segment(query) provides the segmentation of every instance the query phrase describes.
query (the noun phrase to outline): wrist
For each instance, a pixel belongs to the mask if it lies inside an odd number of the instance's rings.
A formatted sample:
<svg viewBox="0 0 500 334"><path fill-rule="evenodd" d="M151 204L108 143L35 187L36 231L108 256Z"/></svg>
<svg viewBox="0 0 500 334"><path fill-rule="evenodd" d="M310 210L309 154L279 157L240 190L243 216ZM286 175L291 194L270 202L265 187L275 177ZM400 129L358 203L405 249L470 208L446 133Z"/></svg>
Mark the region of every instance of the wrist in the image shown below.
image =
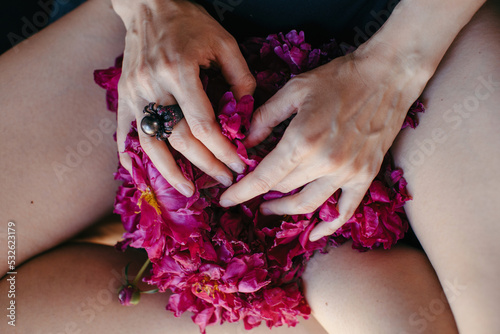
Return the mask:
<svg viewBox="0 0 500 334"><path fill-rule="evenodd" d="M122 20L126 28L128 29L132 22L137 19L138 16L142 16L148 8L152 11L156 13L162 10L161 6L162 7L166 6L173 1L170 0L111 0L112 6L114 10L117 14Z"/></svg>
<svg viewBox="0 0 500 334"><path fill-rule="evenodd" d="M383 85L401 91L405 91L405 95L409 94L413 100L418 97L433 74L434 70L427 66L425 61L421 59L422 55L417 54L404 53L394 46L383 43L373 40L369 40L352 53L352 58L359 72L363 72L364 76L370 78L370 85Z"/></svg>
<svg viewBox="0 0 500 334"><path fill-rule="evenodd" d="M485 0L407 0L399 3L387 21L378 32L356 50L355 55L359 60L368 57L379 59L385 66L386 70L402 78L406 77L414 80L416 85L424 86L433 75L447 50L461 29L471 18Z"/></svg>
<svg viewBox="0 0 500 334"><path fill-rule="evenodd" d="M202 6L188 0L111 0L113 8L118 15L122 20L127 30L134 21L141 20L149 20L148 16L150 16L148 13L160 14L163 21L167 21L180 13L185 14L201 11L207 15L209 15Z"/></svg>
<svg viewBox="0 0 500 334"><path fill-rule="evenodd" d="M136 0L111 0L112 8L116 13L122 20L125 26L127 29L134 16L142 5L144 1Z"/></svg>

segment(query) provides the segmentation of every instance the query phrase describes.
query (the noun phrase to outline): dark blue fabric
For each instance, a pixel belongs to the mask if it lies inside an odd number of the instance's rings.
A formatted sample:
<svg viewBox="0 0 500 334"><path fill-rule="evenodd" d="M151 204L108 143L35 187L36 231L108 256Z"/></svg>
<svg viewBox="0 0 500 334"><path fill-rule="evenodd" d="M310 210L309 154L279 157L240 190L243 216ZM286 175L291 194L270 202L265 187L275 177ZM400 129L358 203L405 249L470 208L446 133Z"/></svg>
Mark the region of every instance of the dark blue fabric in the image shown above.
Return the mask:
<svg viewBox="0 0 500 334"><path fill-rule="evenodd" d="M263 36L271 33L282 32L287 32L292 29L305 30L308 42L321 42L333 37L354 44L358 44L366 39L378 29L399 0L194 0L202 5L231 33L238 38L254 36ZM56 20L85 1L86 0L66 0L64 5L55 0L58 5L57 11L51 15L51 22Z"/></svg>
<svg viewBox="0 0 500 334"><path fill-rule="evenodd" d="M62 2L60 1L54 0L53 3L54 8L50 16L50 23L54 22L58 19L71 11L87 0L71 0Z"/></svg>
<svg viewBox="0 0 500 334"><path fill-rule="evenodd" d="M361 41L376 31L387 17L388 9L393 9L398 0L251 0L196 0L201 4L230 32L240 37L254 36L282 31L286 32L292 29L305 30L307 40L315 39L323 40L327 37L335 37L350 42L354 40Z"/></svg>

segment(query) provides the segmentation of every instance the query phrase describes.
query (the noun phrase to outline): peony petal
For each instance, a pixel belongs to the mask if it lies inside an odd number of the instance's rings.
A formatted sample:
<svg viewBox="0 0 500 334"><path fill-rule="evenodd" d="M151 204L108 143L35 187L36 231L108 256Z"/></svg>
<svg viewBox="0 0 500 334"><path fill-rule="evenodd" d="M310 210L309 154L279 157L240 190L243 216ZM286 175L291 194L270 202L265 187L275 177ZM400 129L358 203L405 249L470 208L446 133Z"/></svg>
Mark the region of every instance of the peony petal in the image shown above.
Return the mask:
<svg viewBox="0 0 500 334"><path fill-rule="evenodd" d="M381 246L389 248L402 238L409 225L402 206L411 198L401 169L394 168L390 155L386 155L380 171L351 219L332 235L311 243L308 238L311 231L321 220L332 221L338 217L337 203L341 193L340 189L314 212L304 215L280 216L264 216L259 211L260 205L265 201L295 194L302 189L295 189L287 194L272 191L232 208L222 208L219 203L224 187L191 163L177 151L171 149L171 153L186 179L191 180L195 186L195 193L188 199L174 189L160 174L140 145L136 121L133 121L125 143L125 151L132 159L131 174L120 165L114 177L122 182L115 199L115 212L120 214L126 231L116 247L122 250L128 247L145 249L152 263L151 274L143 282L157 286L161 292L172 291L167 308L177 316L187 311L194 313L192 319L204 333L206 326L218 323L243 321L246 329L256 328L263 320L269 327L285 325L295 326L300 316L307 318L311 312L299 284L308 259L317 251L325 252L327 244L336 246L352 238L352 247L361 251ZM314 48L306 42L304 32L293 30L286 34L281 33L270 35L266 38L251 38L240 47L258 84L253 96L244 96L237 102L219 71L201 70L200 79L218 117L222 132L236 147L237 153L247 166L246 170L235 177L236 182L255 169L263 158L275 148L293 117L275 127L271 135L258 145L247 150L243 142L250 125L254 108L263 104L293 77L352 51L352 47L338 44L335 40L330 40L319 48ZM118 100L118 83L121 73L122 57L118 57L114 67L94 72L95 83L106 89L107 108L116 111ZM416 127L419 113L425 110L418 100L409 111L403 127ZM121 297L126 304L130 298L130 291L124 291Z"/></svg>

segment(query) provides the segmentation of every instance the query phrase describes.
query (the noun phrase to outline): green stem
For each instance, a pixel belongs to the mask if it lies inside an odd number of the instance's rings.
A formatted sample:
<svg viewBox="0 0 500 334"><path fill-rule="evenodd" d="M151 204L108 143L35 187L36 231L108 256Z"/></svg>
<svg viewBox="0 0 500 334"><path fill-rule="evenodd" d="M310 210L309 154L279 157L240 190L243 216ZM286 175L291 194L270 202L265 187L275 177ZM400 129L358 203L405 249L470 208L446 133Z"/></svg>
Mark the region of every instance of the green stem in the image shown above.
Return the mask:
<svg viewBox="0 0 500 334"><path fill-rule="evenodd" d="M144 272L150 263L150 262L149 258L143 265L139 271L137 275L132 283L133 286L136 286L141 278Z"/></svg>
<svg viewBox="0 0 500 334"><path fill-rule="evenodd" d="M157 289L154 289L146 291L141 291L141 293L150 294L154 294L159 292L159 289L155 288Z"/></svg>

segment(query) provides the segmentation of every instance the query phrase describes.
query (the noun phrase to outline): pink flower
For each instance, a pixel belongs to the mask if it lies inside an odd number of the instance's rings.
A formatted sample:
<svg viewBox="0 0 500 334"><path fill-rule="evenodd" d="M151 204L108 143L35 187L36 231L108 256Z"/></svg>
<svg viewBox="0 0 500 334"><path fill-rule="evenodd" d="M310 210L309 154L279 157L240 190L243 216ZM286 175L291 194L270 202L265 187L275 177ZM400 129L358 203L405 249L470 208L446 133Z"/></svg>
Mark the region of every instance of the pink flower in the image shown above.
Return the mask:
<svg viewBox="0 0 500 334"><path fill-rule="evenodd" d="M412 106L408 112L403 125L402 128L403 129L407 127L410 127L414 129L418 124L418 118L417 113L421 112L421 113L425 112L425 108L421 102L417 100Z"/></svg>
<svg viewBox="0 0 500 334"><path fill-rule="evenodd" d="M176 151L170 150L184 175L195 184L195 192L189 199L181 195L163 178L142 149L138 140L137 125L133 122L125 144L125 151L132 158L132 175L121 166L114 177L124 182L117 192L114 211L121 215L125 230L124 239L117 246L120 250L129 247L146 249L153 268L144 281L157 287L161 291L173 291L166 308L178 316L185 312L192 312L194 321L203 333L208 325L225 322L243 321L248 330L264 321L267 326L297 325L299 316L306 318L311 314L301 289L301 277L308 259L317 251L324 251L327 245L338 245L349 239L353 239L353 248L365 250L381 246L389 248L402 238L409 226L402 205L411 198L407 192L402 170L395 168L388 154L380 171L353 217L331 236L310 243L308 237L314 226L322 220L333 220L339 215L336 206L341 191L336 192L315 212L305 215L281 216L264 216L259 213L259 205L265 201L288 195L272 191L229 210L218 205L223 186L202 172ZM200 77L221 125L221 131L236 147L238 154L247 166L245 172L236 176L237 181L254 169L277 144L284 132L289 121L282 122L264 142L247 151L242 143L249 128L254 106L262 104L293 76L321 65L351 49L340 46L333 40L317 49L306 43L303 32L292 31L285 35L281 33L262 38L252 38L241 47L258 83L254 97L246 96L237 101L229 90L221 74L213 71L203 71ZM96 83L107 89L108 109L117 110L117 85L120 73L121 59L117 59L116 67L95 72ZM416 114L423 111L422 103L415 102L403 127L418 125ZM126 287L119 294L124 303L130 303L134 290Z"/></svg>
<svg viewBox="0 0 500 334"><path fill-rule="evenodd" d="M104 70L96 70L94 73L94 79L97 84L102 88L106 89L106 96L107 106L110 111L117 111L118 107L118 82L120 78L122 70L121 71L123 56L121 56L116 59L114 67Z"/></svg>

